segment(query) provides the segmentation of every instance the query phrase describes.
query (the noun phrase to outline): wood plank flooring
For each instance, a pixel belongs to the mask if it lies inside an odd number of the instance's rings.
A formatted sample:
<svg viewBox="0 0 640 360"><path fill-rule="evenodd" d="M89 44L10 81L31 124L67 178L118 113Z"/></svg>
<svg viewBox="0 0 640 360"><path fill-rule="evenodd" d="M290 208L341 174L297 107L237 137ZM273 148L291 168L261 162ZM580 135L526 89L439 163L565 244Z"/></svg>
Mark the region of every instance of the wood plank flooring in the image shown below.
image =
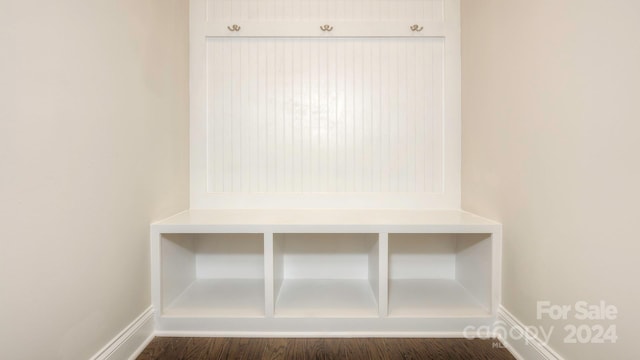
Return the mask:
<svg viewBox="0 0 640 360"><path fill-rule="evenodd" d="M457 359L516 360L497 340L441 339L351 338L200 338L156 337L139 356L137 360L176 360L245 359L249 360L260 359L272 360L289 359L304 360L309 359L338 359L369 360L386 359L391 360L400 359L404 360L413 359Z"/></svg>

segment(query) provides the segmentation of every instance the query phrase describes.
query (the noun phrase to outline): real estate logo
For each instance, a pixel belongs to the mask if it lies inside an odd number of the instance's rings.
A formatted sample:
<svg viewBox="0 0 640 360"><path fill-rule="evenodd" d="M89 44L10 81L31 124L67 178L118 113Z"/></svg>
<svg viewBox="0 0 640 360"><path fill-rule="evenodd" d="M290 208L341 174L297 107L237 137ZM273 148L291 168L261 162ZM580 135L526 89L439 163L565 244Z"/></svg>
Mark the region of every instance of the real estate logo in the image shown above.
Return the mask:
<svg viewBox="0 0 640 360"><path fill-rule="evenodd" d="M609 323L617 319L618 313L617 307L602 301L597 304L591 304L585 301L579 301L572 305L561 305L553 304L549 301L537 301L537 320L547 319L556 320L574 320L578 322L565 325L563 329L565 333L564 343L579 343L583 344L590 343L614 343L618 340L616 325ZM583 322L600 322L596 324L588 324Z"/></svg>
<svg viewBox="0 0 640 360"><path fill-rule="evenodd" d="M593 304L586 301L578 301L573 304L554 304L549 301L537 301L536 316L538 320L549 320L567 322L562 328L563 342L571 344L584 344L589 343L593 344L616 343L618 338L616 325L612 322L618 318L618 308L603 301ZM516 324L508 324L498 319L493 325L481 326L469 326L464 329L464 337L469 339L478 338L497 338L508 342L515 341L523 341L529 345L535 343L548 344L552 336L556 330L556 326L524 326ZM493 346L502 346L499 342Z"/></svg>

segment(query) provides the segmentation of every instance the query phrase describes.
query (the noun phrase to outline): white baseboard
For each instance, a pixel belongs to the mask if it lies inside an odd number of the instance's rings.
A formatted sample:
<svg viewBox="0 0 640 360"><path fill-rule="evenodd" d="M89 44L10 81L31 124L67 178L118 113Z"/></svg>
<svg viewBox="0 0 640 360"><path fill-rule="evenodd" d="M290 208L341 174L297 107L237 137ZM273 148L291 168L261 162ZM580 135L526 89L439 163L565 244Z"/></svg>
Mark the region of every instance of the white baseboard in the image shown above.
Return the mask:
<svg viewBox="0 0 640 360"><path fill-rule="evenodd" d="M169 335L176 336L219 336L223 333L183 332L172 332L154 331L153 308L150 307L124 329L89 360L132 360L136 358L156 335L165 336ZM497 322L504 326L501 331L496 331L495 335L518 360L565 360L550 347L536 336L519 320L501 305L498 310ZM246 333L224 333L225 336L237 336L248 337L269 335L262 333L258 334ZM402 336L424 336L425 334L419 333L411 334L403 333ZM295 334L281 333L275 333L271 336L289 336ZM441 333L439 337L450 337L458 334ZM372 336L370 332L359 336ZM305 334L295 333L297 337ZM353 332L349 334L350 338L354 336ZM521 336L511 336L517 333ZM313 336L319 336L315 332ZM331 334L334 336L339 334Z"/></svg>
<svg viewBox="0 0 640 360"><path fill-rule="evenodd" d="M525 325L501 305L498 311L498 322L505 327L500 331L496 331L496 336L514 356L519 360L565 360L561 356L554 351L549 345L541 340L526 327Z"/></svg>
<svg viewBox="0 0 640 360"><path fill-rule="evenodd" d="M106 345L91 358L91 360L131 360L136 358L144 349L154 337L154 331L153 308L149 307L130 324L117 335Z"/></svg>

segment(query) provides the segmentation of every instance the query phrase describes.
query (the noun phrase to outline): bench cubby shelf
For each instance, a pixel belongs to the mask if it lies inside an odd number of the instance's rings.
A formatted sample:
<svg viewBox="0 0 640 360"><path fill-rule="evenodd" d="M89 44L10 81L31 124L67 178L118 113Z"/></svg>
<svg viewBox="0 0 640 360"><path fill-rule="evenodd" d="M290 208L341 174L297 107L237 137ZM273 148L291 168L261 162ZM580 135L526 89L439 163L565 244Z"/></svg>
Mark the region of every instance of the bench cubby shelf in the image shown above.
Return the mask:
<svg viewBox="0 0 640 360"><path fill-rule="evenodd" d="M157 331L167 334L193 333L225 335L340 335L443 335L460 334L469 325L492 325L500 299L501 227L498 223L461 211L388 210L190 210L152 225L152 289Z"/></svg>
<svg viewBox="0 0 640 360"><path fill-rule="evenodd" d="M472 234L389 234L389 317L435 317L458 316L487 316L491 314L492 234L488 233Z"/></svg>
<svg viewBox="0 0 640 360"><path fill-rule="evenodd" d="M215 234L163 234L161 240L162 257L161 266L163 312L164 316L183 317L264 317L264 246L262 234Z"/></svg>
<svg viewBox="0 0 640 360"><path fill-rule="evenodd" d="M351 233L353 234L274 234L274 281L275 317L378 317L378 279L379 273L378 238L377 234Z"/></svg>

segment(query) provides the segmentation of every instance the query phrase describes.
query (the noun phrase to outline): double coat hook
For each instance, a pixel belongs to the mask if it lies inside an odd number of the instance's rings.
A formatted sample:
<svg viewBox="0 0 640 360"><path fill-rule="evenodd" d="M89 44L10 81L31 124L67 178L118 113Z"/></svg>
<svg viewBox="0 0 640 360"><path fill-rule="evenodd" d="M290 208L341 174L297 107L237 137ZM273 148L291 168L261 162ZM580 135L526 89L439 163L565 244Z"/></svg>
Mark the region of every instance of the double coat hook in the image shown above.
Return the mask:
<svg viewBox="0 0 640 360"><path fill-rule="evenodd" d="M423 30L423 27L416 24L411 26L410 25L410 29L415 32L419 32Z"/></svg>
<svg viewBox="0 0 640 360"><path fill-rule="evenodd" d="M228 30L231 31L236 31L234 32L240 31L241 27L235 24L231 25L233 26L227 26Z"/></svg>
<svg viewBox="0 0 640 360"><path fill-rule="evenodd" d="M329 31L329 32L333 30L333 27L329 25L322 25L324 26L320 26L320 28L321 30L327 32L325 31Z"/></svg>

